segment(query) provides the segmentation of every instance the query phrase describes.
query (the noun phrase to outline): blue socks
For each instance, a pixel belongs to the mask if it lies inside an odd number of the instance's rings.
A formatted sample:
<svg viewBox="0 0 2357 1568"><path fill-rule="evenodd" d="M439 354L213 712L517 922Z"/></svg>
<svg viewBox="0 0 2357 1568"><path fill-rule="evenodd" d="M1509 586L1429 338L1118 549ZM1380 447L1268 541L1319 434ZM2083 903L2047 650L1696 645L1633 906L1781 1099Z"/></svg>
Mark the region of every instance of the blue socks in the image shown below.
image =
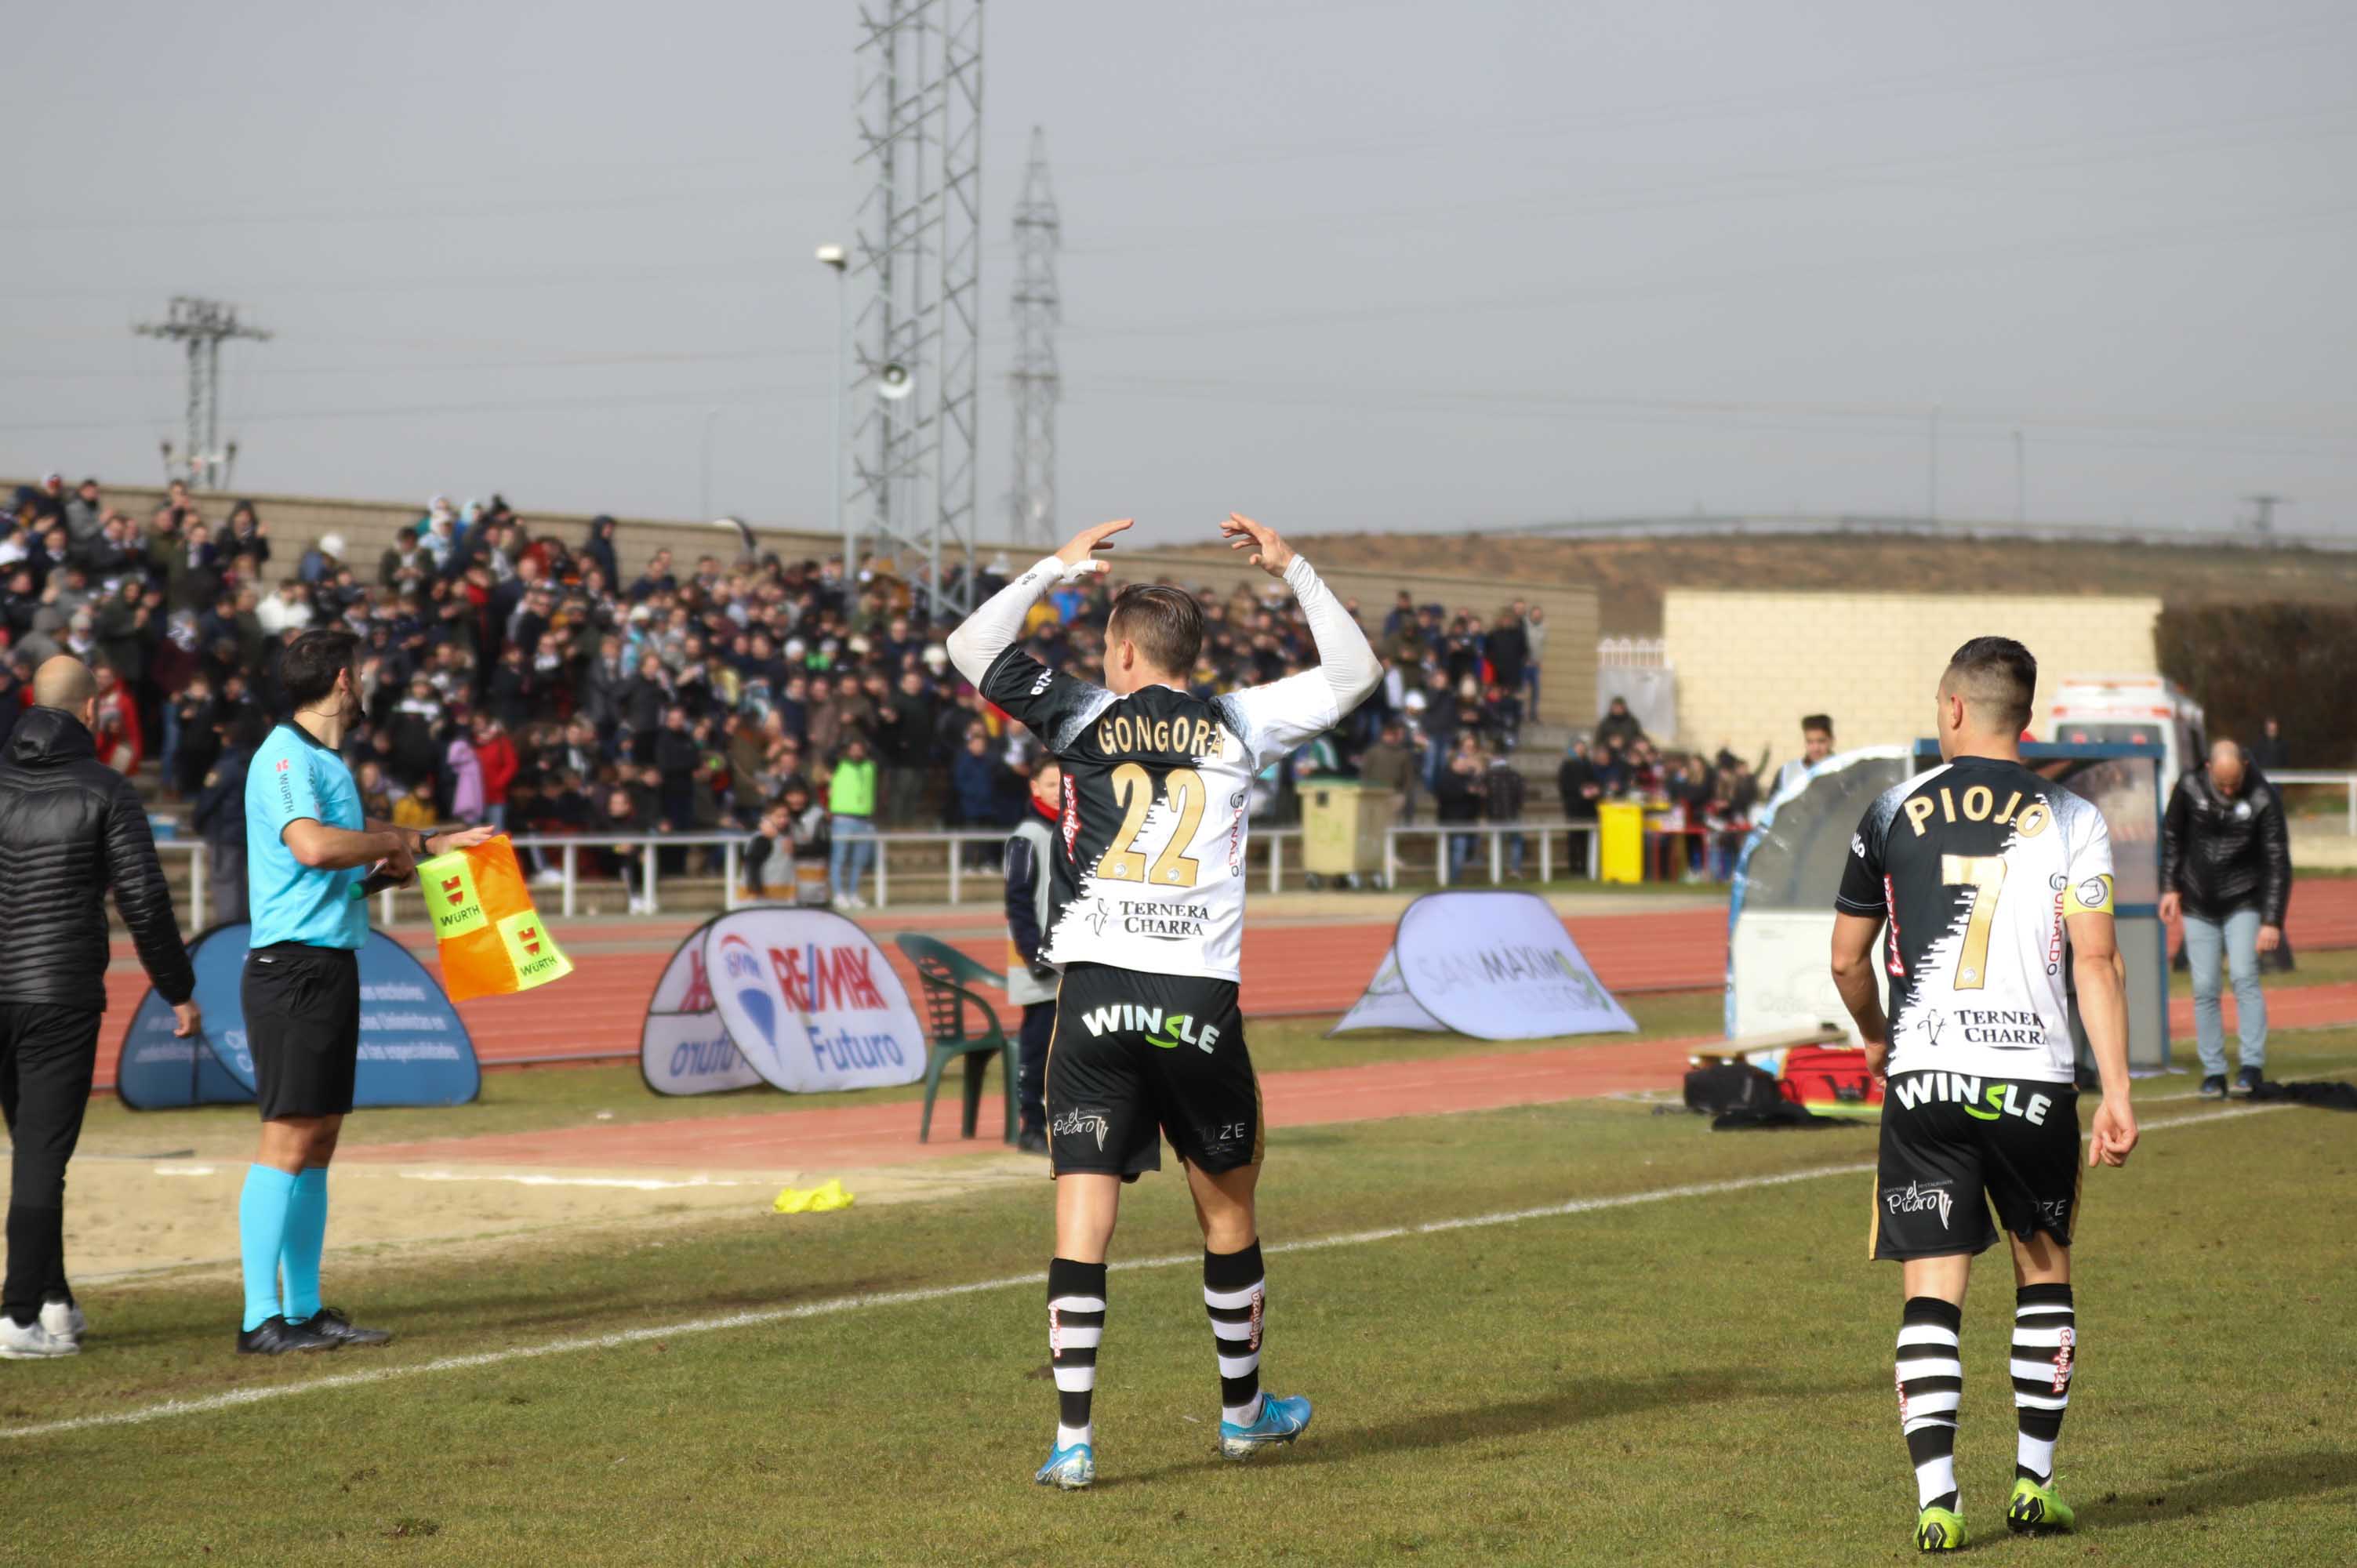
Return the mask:
<svg viewBox="0 0 2357 1568"><path fill-rule="evenodd" d="M241 1198L239 1219L245 1304L242 1327L249 1332L280 1313L276 1274L296 1176L271 1167L254 1164L250 1166Z"/></svg>
<svg viewBox="0 0 2357 1568"><path fill-rule="evenodd" d="M291 1196L285 1210L281 1258L284 1273L283 1314L291 1324L306 1321L316 1316L321 1307L319 1281L328 1209L328 1168L317 1166L305 1168L293 1181Z"/></svg>
<svg viewBox="0 0 2357 1568"><path fill-rule="evenodd" d="M260 1165L250 1165L239 1209L244 1295L243 1329L252 1331L271 1316L282 1315L292 1323L307 1320L320 1311L319 1279L328 1208L327 1167L307 1167L297 1176ZM278 1289L282 1264L285 1282L283 1302Z"/></svg>

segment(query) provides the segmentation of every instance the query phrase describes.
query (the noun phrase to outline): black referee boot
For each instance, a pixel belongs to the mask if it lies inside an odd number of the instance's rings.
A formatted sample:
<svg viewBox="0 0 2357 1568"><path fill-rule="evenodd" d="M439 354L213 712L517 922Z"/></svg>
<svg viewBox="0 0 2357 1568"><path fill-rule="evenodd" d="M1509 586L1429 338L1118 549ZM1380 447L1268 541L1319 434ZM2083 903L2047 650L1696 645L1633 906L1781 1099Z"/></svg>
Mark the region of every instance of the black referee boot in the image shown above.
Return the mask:
<svg viewBox="0 0 2357 1568"><path fill-rule="evenodd" d="M242 1331L237 1337L236 1348L237 1354L276 1355L291 1352L331 1350L338 1348L339 1342L326 1335L315 1331L306 1324L291 1324L284 1316L274 1316L264 1320L253 1329Z"/></svg>
<svg viewBox="0 0 2357 1568"><path fill-rule="evenodd" d="M388 1344L393 1337L392 1332L352 1326L347 1316L337 1309L324 1306L313 1317L291 1326L297 1330L319 1337L336 1346L377 1347Z"/></svg>

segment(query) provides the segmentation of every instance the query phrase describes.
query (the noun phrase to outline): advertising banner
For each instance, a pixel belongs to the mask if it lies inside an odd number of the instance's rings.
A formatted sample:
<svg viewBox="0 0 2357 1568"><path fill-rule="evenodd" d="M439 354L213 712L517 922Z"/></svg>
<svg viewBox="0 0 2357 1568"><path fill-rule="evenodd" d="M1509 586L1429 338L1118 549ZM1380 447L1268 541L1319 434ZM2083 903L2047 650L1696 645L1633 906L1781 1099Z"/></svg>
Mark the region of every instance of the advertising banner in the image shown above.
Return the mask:
<svg viewBox="0 0 2357 1568"><path fill-rule="evenodd" d="M1426 1012L1408 993L1395 946L1388 950L1362 996L1329 1031L1329 1036L1352 1030L1383 1028L1447 1032L1447 1027Z"/></svg>
<svg viewBox="0 0 2357 1568"><path fill-rule="evenodd" d="M1446 1030L1484 1039L1529 1039L1601 1032L1635 1032L1635 1023L1598 982L1551 905L1534 894L1512 891L1440 891L1415 899L1400 918L1393 948L1366 994L1330 1033L1373 1026ZM1413 1012L1427 1022L1407 1021Z"/></svg>
<svg viewBox="0 0 2357 1568"><path fill-rule="evenodd" d="M705 967L704 939L714 920L692 931L666 965L649 1004L641 1038L641 1074L651 1090L663 1095L691 1095L748 1088L764 1081L737 1048L715 1005Z"/></svg>
<svg viewBox="0 0 2357 1568"><path fill-rule="evenodd" d="M828 911L761 906L724 916L704 930L702 961L714 1004L739 1054L767 1082L791 1092L826 1091L913 1082L922 1076L928 1057L927 1036L903 986L880 949L853 921Z"/></svg>
<svg viewBox="0 0 2357 1568"><path fill-rule="evenodd" d="M373 929L359 952L361 1009L355 1106L446 1105L470 1102L479 1092L480 1071L467 1028L432 973L401 944ZM221 1065L250 1100L256 1087L240 993L250 928L242 922L212 928L190 950L205 1041Z"/></svg>
<svg viewBox="0 0 2357 1568"><path fill-rule="evenodd" d="M116 1065L116 1094L127 1108L137 1110L185 1108L200 1104L253 1103L253 1094L231 1077L199 1035L176 1037L174 1012L151 986L133 1013Z"/></svg>

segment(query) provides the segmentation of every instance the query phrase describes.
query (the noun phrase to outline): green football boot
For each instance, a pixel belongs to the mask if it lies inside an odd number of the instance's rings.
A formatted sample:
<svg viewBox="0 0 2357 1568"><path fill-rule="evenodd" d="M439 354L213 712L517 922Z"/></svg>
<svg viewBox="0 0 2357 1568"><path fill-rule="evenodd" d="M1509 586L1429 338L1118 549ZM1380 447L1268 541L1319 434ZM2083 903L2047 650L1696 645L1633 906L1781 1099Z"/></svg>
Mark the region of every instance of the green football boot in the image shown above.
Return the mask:
<svg viewBox="0 0 2357 1568"><path fill-rule="evenodd" d="M1953 1510L1934 1505L1921 1509L1915 1531L1915 1542L1920 1552L1926 1552L1960 1551L1968 1544L1965 1526L1960 1515Z"/></svg>
<svg viewBox="0 0 2357 1568"><path fill-rule="evenodd" d="M2041 1485L2025 1477L2017 1477L2007 1512L2007 1527L2016 1533L2040 1534L2071 1531L2075 1526L2075 1511L2061 1501L2050 1485Z"/></svg>

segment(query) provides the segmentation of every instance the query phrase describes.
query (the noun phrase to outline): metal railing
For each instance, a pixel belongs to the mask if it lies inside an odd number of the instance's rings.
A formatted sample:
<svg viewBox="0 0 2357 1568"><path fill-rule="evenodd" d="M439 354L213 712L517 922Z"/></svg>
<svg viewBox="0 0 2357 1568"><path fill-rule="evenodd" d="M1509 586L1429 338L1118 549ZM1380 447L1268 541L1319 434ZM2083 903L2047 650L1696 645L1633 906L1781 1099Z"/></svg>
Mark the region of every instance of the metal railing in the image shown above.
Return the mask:
<svg viewBox="0 0 2357 1568"><path fill-rule="evenodd" d="M1435 871L1439 886L1450 886L1448 837L1479 834L1488 838L1489 880L1494 885L1504 881L1504 843L1509 835L1536 840L1539 882L1553 881L1553 843L1556 834L1565 835L1565 863L1567 870L1574 863L1572 835L1585 837L1585 875L1596 881L1599 868L1599 845L1597 822L1556 820L1506 823L1468 822L1395 824L1386 829L1383 870L1385 886L1395 886L1399 879L1398 841L1404 837L1432 837Z"/></svg>
<svg viewBox="0 0 2357 1568"><path fill-rule="evenodd" d="M742 853L752 834L706 832L629 835L520 835L511 839L530 875L530 852L536 850L554 864L562 877L560 913L568 918L578 914L585 880L579 856L584 850L632 853L640 857L642 893L649 914L662 912L662 852L666 849L718 849L721 862L721 908L731 911L747 903L742 885ZM876 847L865 876L873 908L889 907L893 852L932 847L944 851L946 901L954 905L963 900L967 877L986 877L996 897L1001 882L997 869L968 867L962 851L968 844L1003 845L1008 834L1003 830L880 831L866 840ZM206 924L210 850L202 840L160 839L156 850L187 856L191 929L202 929ZM1300 838L1299 827L1253 829L1247 850L1261 849L1268 892L1281 891L1286 870L1286 843ZM396 924L400 891L388 889L379 895L378 924ZM790 897L797 886L790 870L778 886ZM903 881L911 875L904 863Z"/></svg>
<svg viewBox="0 0 2357 1568"><path fill-rule="evenodd" d="M2345 790L2347 798L2347 832L2357 836L2357 772L2306 770L2270 771L2266 776L2268 780L2277 785L2340 786Z"/></svg>

